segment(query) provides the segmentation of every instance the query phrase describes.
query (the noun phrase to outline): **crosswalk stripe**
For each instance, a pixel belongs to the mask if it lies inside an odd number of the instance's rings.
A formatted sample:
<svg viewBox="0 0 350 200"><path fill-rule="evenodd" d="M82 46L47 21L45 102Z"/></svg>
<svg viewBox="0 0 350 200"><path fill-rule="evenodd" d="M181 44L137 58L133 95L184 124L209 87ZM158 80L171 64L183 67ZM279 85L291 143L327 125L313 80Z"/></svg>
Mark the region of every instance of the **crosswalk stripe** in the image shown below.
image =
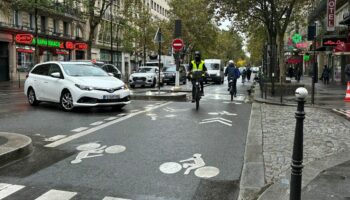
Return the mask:
<svg viewBox="0 0 350 200"><path fill-rule="evenodd" d="M77 193L75 192L71 192L58 190L54 190L52 189L35 199L36 200L68 200L74 197Z"/></svg>
<svg viewBox="0 0 350 200"><path fill-rule="evenodd" d="M104 123L102 122L104 121L99 121L89 124L92 126L96 126Z"/></svg>
<svg viewBox="0 0 350 200"><path fill-rule="evenodd" d="M20 185L16 185L0 183L0 200L5 198L18 191L24 188L26 186Z"/></svg>
<svg viewBox="0 0 350 200"><path fill-rule="evenodd" d="M106 196L107 197L105 197L101 200L129 200L131 199L118 198Z"/></svg>
<svg viewBox="0 0 350 200"><path fill-rule="evenodd" d="M87 127L81 127L71 130L71 132L80 132L85 130L89 128Z"/></svg>

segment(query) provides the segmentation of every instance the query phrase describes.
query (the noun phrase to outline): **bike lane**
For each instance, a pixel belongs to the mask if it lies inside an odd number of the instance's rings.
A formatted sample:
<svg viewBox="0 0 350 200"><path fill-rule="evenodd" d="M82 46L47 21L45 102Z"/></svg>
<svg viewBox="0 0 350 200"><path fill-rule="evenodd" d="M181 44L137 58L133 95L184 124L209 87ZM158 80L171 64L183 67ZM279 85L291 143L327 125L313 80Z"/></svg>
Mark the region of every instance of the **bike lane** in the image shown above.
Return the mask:
<svg viewBox="0 0 350 200"><path fill-rule="evenodd" d="M75 199L101 199L105 195L132 199L234 199L238 193L238 186L243 160L245 141L250 112L250 105L204 98L199 111L195 110L194 104L186 103L172 103L132 117L128 119L96 131L53 148L58 151L70 152L69 156L45 168L32 173L25 177L16 180L16 183L38 187L65 188L70 188L78 193ZM186 169L181 167L183 163L190 167L194 163L191 159L195 155L198 166L211 166L215 170L207 171L194 169L185 174ZM168 162L178 163L176 170L168 167L165 171L161 166ZM200 178L200 176L207 176L211 174L216 176L209 178ZM190 160L181 163L185 158ZM218 173L214 168L219 169Z"/></svg>

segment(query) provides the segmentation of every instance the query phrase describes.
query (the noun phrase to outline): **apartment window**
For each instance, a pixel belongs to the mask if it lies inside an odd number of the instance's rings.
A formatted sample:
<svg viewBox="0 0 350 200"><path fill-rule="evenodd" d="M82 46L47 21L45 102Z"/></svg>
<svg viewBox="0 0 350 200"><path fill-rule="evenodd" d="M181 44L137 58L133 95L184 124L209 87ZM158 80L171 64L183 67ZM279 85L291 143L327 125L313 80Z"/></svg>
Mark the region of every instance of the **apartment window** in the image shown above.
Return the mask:
<svg viewBox="0 0 350 200"><path fill-rule="evenodd" d="M53 22L53 31L54 33L58 33L59 26L58 21L59 20L54 19Z"/></svg>
<svg viewBox="0 0 350 200"><path fill-rule="evenodd" d="M13 19L13 25L17 27L21 26L21 19L20 12L16 10L14 10L13 16L14 14Z"/></svg>
<svg viewBox="0 0 350 200"><path fill-rule="evenodd" d="M67 22L63 22L63 32L65 36L68 36L69 34L69 24Z"/></svg>
<svg viewBox="0 0 350 200"><path fill-rule="evenodd" d="M30 14L29 17L30 29L34 30L35 28L35 16L32 14Z"/></svg>
<svg viewBox="0 0 350 200"><path fill-rule="evenodd" d="M151 8L154 9L154 4L153 0L151 2Z"/></svg>
<svg viewBox="0 0 350 200"><path fill-rule="evenodd" d="M41 32L46 32L47 22L46 21L46 17L45 16L41 16Z"/></svg>
<svg viewBox="0 0 350 200"><path fill-rule="evenodd" d="M80 33L79 28L76 24L75 29L75 35L76 37L80 37L79 31Z"/></svg>

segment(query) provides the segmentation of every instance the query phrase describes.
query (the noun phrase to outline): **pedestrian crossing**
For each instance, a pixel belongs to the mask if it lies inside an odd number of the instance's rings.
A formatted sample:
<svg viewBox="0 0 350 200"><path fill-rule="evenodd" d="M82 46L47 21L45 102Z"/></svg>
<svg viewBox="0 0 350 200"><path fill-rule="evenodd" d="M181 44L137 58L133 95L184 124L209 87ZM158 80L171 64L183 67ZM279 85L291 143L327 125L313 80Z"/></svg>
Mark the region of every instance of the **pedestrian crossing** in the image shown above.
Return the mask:
<svg viewBox="0 0 350 200"><path fill-rule="evenodd" d="M340 114L346 116L344 117L350 118L350 110L342 109L333 109L333 111Z"/></svg>
<svg viewBox="0 0 350 200"><path fill-rule="evenodd" d="M0 183L0 200L5 199L7 199L7 197L12 197L17 200L22 200L20 199L27 200L74 200L72 199L80 194L77 192L69 191L65 191L61 190L51 189L45 192L39 196L31 198L25 197L27 198L17 198L16 195L22 196L26 194L19 194L20 192L24 193L24 188L26 188L27 187L23 185L19 185L4 183ZM116 197L106 196L101 199L103 200L132 200L130 199L120 198Z"/></svg>

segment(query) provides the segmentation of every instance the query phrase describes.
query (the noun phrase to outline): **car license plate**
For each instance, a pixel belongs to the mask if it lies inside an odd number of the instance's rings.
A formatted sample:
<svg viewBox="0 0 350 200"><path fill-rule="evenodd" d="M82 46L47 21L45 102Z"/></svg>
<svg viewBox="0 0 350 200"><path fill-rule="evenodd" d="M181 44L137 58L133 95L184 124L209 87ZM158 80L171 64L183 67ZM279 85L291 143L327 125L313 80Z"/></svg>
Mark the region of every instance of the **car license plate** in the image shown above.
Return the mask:
<svg viewBox="0 0 350 200"><path fill-rule="evenodd" d="M112 99L118 99L121 97L118 95L103 95L103 99L107 100Z"/></svg>
<svg viewBox="0 0 350 200"><path fill-rule="evenodd" d="M207 80L212 80L212 78L207 78Z"/></svg>
<svg viewBox="0 0 350 200"><path fill-rule="evenodd" d="M141 79L137 79L136 82L143 82L143 80Z"/></svg>

